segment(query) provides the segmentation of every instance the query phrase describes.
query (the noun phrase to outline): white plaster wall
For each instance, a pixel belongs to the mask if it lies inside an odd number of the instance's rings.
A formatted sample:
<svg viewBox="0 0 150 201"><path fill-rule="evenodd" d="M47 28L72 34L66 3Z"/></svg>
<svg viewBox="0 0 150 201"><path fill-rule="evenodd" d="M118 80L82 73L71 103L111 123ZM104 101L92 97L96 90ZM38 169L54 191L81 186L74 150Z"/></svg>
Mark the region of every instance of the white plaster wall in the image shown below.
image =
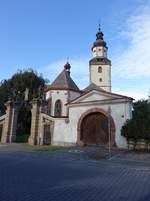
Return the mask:
<svg viewBox="0 0 150 201"><path fill-rule="evenodd" d="M98 86L99 86L103 89L110 92L111 90L111 66L109 65L91 65L90 68L90 74L91 82L97 85ZM102 73L99 73L98 71L98 67L101 66L102 68ZM102 78L102 81L100 81L100 78Z"/></svg>
<svg viewBox="0 0 150 201"><path fill-rule="evenodd" d="M46 94L46 100L50 98L51 96L51 91L47 91Z"/></svg>
<svg viewBox="0 0 150 201"><path fill-rule="evenodd" d="M80 106L70 107L69 112L69 122L68 124L59 120L56 120L55 124L55 128L54 135L55 135L54 139L54 143L57 144L57 142L72 143L72 144L77 142L77 127L80 116L85 112L90 109L96 108L94 107L96 106L92 105L90 106ZM111 114L114 120L116 128L115 139L116 145L121 148L126 148L127 146L126 140L123 136L122 138L120 131L122 126L126 120L131 118L131 112L129 111L130 105L130 103L118 103L116 104L110 104L109 106L111 106ZM98 108L103 109L106 111L108 111L108 107L108 103L107 105L100 105L95 107Z"/></svg>
<svg viewBox="0 0 150 201"><path fill-rule="evenodd" d="M104 109L107 113L109 105L111 108L111 115L114 120L116 128L115 139L116 145L121 148L126 148L127 146L126 140L125 138L121 136L121 129L126 120L131 118L132 116L132 104L129 102L122 102L122 103L98 104L95 106L94 104L88 105L76 105L69 107L69 119L59 118L54 118L55 120L54 127L53 144L65 145L76 144L77 140L77 127L79 119L83 113L90 109L97 108ZM51 94L53 100L52 102L52 106L54 109L54 104L57 99L62 99L64 105L67 102L67 91L53 91ZM91 100L96 100L96 99L100 100L100 98L99 94L92 94L95 96L90 98L90 95L87 99L87 101ZM63 105L63 115L66 116L67 110L67 106ZM104 98L106 98L105 95Z"/></svg>
<svg viewBox="0 0 150 201"><path fill-rule="evenodd" d="M55 119L54 130L54 132L52 144L55 145L65 145L63 146L70 145L75 145L77 140L76 129L76 125L74 124L74 120L72 119L68 121L68 119L64 119L58 118L60 119Z"/></svg>
<svg viewBox="0 0 150 201"><path fill-rule="evenodd" d="M98 47L94 47L92 53L93 57L99 56L102 57L107 57L107 49L104 47L100 46Z"/></svg>
<svg viewBox="0 0 150 201"><path fill-rule="evenodd" d="M93 92L95 93L88 95L86 96L88 97L84 97L82 101L82 97L80 101L81 102L93 101L94 100L95 101L100 100L104 100L112 98L110 97L109 97L105 95L105 96L100 94L100 93Z"/></svg>
<svg viewBox="0 0 150 201"><path fill-rule="evenodd" d="M64 119L58 118L60 119L55 119L54 127L53 142L52 140L53 145L63 145L65 141L65 136L67 132L67 124L65 123L65 119Z"/></svg>
<svg viewBox="0 0 150 201"><path fill-rule="evenodd" d="M54 116L54 114L55 102L59 99L61 100L62 104L62 116L66 116L67 114L67 106L65 105L68 101L68 91L66 90L50 90L52 91L48 91L46 94L46 99L51 98L52 101L51 106L51 115Z"/></svg>

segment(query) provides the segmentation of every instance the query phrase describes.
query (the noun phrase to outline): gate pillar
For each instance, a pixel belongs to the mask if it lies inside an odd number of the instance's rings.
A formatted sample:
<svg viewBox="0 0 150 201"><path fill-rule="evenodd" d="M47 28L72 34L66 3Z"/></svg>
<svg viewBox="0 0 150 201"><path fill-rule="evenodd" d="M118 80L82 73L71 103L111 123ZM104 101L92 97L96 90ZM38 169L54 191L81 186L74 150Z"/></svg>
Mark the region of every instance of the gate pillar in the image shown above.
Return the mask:
<svg viewBox="0 0 150 201"><path fill-rule="evenodd" d="M15 102L13 103L12 114L11 127L9 139L10 144L11 142L15 142L16 138L17 123L18 118L18 114L20 105L19 102Z"/></svg>
<svg viewBox="0 0 150 201"><path fill-rule="evenodd" d="M6 107L6 116L3 129L1 140L2 143L7 143L9 142L9 138L11 130L12 112L13 114L13 102L11 101L7 101L5 105Z"/></svg>
<svg viewBox="0 0 150 201"><path fill-rule="evenodd" d="M32 115L31 124L31 130L30 134L31 132L29 139L28 138L28 143L31 145L37 145L38 141L39 127L40 118L41 108L41 100L39 99L33 99L32 103L32 107L31 111Z"/></svg>
<svg viewBox="0 0 150 201"><path fill-rule="evenodd" d="M6 107L6 116L3 129L2 133L1 142L4 143L10 143L15 141L16 135L17 122L18 112L18 103L16 102L11 101L7 101L5 105Z"/></svg>

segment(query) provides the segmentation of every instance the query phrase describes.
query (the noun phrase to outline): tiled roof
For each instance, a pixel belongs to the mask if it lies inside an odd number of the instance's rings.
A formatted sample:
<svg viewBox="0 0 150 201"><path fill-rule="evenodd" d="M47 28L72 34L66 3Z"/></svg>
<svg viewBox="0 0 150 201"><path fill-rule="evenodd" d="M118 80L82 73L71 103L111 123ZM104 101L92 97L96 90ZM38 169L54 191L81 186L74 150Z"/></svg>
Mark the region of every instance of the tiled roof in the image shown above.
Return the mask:
<svg viewBox="0 0 150 201"><path fill-rule="evenodd" d="M108 58L104 57L102 57L98 56L93 58L88 62L91 64L96 64L97 65L99 63L107 64L111 64L111 62Z"/></svg>
<svg viewBox="0 0 150 201"><path fill-rule="evenodd" d="M83 90L85 92L93 90L104 91L106 90L104 90L95 84L93 83L90 84L90 85Z"/></svg>
<svg viewBox="0 0 150 201"><path fill-rule="evenodd" d="M60 89L60 90L64 89L76 91L80 91L78 87L75 83L70 76L70 71L69 71L65 69L57 76L57 77L54 81L48 88L48 90L51 89L57 89L55 90Z"/></svg>

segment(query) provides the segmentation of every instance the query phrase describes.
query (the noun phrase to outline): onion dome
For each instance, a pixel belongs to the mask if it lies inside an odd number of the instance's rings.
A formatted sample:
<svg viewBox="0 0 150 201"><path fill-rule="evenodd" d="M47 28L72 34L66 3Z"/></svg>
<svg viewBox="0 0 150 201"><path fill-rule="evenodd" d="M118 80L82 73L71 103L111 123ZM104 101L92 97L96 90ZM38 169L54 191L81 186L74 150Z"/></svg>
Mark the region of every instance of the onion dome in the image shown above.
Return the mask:
<svg viewBox="0 0 150 201"><path fill-rule="evenodd" d="M68 71L70 71L71 66L68 62L64 65L64 69Z"/></svg>
<svg viewBox="0 0 150 201"><path fill-rule="evenodd" d="M100 28L100 25L98 31L96 34L96 40L93 44L92 49L95 47L103 46L103 47L107 48L107 45L103 38L104 35Z"/></svg>

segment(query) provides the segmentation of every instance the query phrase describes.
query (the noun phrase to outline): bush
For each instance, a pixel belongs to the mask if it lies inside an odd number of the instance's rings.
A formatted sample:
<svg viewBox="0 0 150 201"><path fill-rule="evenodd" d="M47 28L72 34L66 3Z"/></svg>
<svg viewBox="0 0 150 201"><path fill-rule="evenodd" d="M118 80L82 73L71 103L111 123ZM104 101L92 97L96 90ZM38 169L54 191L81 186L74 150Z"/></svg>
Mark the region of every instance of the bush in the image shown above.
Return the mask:
<svg viewBox="0 0 150 201"><path fill-rule="evenodd" d="M121 130L121 135L127 138L127 139L131 138L138 139L146 139L150 140L150 102L147 100L141 100L143 101L138 101L133 104L133 118L131 120L127 120L125 124L123 126Z"/></svg>

